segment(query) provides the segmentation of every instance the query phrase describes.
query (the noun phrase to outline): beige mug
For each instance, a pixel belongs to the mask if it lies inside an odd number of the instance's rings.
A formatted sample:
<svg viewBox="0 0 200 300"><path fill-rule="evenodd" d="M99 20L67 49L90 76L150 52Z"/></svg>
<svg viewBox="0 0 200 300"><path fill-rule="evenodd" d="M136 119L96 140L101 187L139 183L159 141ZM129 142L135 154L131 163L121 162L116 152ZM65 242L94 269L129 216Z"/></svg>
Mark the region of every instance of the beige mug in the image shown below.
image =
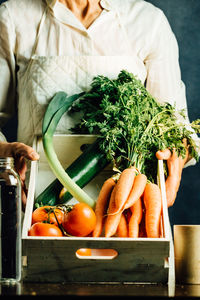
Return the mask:
<svg viewBox="0 0 200 300"><path fill-rule="evenodd" d="M200 225L174 225L174 244L175 266L176 283L195 284L200 284Z"/></svg>

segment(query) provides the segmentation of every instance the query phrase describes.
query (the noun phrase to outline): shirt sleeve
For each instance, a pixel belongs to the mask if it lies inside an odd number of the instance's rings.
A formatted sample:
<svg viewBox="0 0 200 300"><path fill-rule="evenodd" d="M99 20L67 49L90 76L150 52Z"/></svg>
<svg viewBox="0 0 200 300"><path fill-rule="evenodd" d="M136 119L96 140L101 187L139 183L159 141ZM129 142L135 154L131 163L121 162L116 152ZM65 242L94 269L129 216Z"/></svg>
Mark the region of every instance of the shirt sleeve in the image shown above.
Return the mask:
<svg viewBox="0 0 200 300"><path fill-rule="evenodd" d="M16 90L15 61L15 41L16 39L14 25L10 17L9 12L5 4L1 4L0 7L0 140L6 140L6 138L2 133L1 129L5 124L13 115L15 111Z"/></svg>
<svg viewBox="0 0 200 300"><path fill-rule="evenodd" d="M160 19L158 24L157 29L154 35L153 40L150 51L145 60L147 72L146 89L160 102L167 102L173 105L175 105L177 110L184 109L186 114L186 126L190 123L188 115L185 85L181 79L181 74L179 62L179 51L177 41L175 36L171 29L167 19L163 12L161 12ZM197 151L200 156L200 140L195 132L193 138L195 142L197 147ZM195 159L191 159L185 166L193 165L197 162Z"/></svg>

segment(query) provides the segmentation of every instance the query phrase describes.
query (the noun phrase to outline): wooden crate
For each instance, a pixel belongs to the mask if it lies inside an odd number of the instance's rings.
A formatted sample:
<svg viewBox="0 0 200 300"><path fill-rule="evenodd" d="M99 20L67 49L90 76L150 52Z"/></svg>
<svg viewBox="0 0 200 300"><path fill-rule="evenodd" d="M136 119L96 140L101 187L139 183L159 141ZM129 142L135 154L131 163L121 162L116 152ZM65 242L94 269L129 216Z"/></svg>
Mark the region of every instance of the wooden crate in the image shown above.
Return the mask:
<svg viewBox="0 0 200 300"><path fill-rule="evenodd" d="M30 181L27 203L24 218L22 235L23 249L23 281L36 282L80 282L101 283L105 282L110 283L116 282L121 283L154 283L173 284L174 280L174 270L173 245L166 201L163 167L163 161L158 161L158 178L162 193L163 203L162 222L163 238L121 238L115 237L107 238L101 237L97 238L87 237L60 237L56 238L46 237L32 237L28 236L28 231L31 225L31 216L35 197L55 178L47 163L42 144L41 138L36 138L33 146L40 153L40 160L31 162ZM81 152L80 145L87 143L92 143L97 137L90 135L56 135L54 138L54 145L57 155L65 169ZM103 182L110 171L108 167L93 179L84 189L92 196L96 199ZM94 249L91 257L80 258L76 256L76 250L84 247ZM112 249L105 253L103 249Z"/></svg>

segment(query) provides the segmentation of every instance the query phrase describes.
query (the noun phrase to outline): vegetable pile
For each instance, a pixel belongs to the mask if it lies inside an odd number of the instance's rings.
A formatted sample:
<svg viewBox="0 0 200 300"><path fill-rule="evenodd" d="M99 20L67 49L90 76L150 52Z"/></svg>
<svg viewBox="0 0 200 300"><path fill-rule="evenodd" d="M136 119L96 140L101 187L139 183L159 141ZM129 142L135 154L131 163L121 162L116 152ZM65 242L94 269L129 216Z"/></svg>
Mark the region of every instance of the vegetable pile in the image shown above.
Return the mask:
<svg viewBox="0 0 200 300"><path fill-rule="evenodd" d="M33 211L32 216L32 224L28 234L30 236L75 236L82 237L87 236L92 233L96 225L96 216L94 210L88 205L84 203L79 203L72 205L51 206L47 205L38 207Z"/></svg>
<svg viewBox="0 0 200 300"><path fill-rule="evenodd" d="M52 236L56 237L71 236L84 237L88 236L97 237L110 237L114 236L121 237L130 237L134 238L141 237L146 237L157 238L162 236L162 232L160 220L161 216L161 206L162 206L160 189L157 184L147 182L147 178L144 174L138 173L134 166L123 170L120 175L115 175L105 180L98 197L94 211L89 205L81 202L73 205L65 205L67 204L52 206L47 205L37 207L32 214L32 225L29 231L29 236Z"/></svg>
<svg viewBox="0 0 200 300"><path fill-rule="evenodd" d="M105 221L105 236L109 237L113 235L135 237L141 236L154 237L159 237L162 235L160 225L162 202L160 189L157 184L157 159L155 153L159 150L169 149L172 153L175 150L178 156L186 157L186 148L183 140L187 141L189 155L198 161L199 158L193 138L193 133L200 133L200 119L194 121L188 125L185 110L177 111L175 106L168 103L158 103L148 92L142 82L129 72L122 70L116 79L112 80L104 76L98 76L94 78L90 90L86 93L74 103L71 109L71 113L79 111L82 112L82 120L71 130L74 132L96 134L98 135L100 149L113 164L113 170L116 170L120 175L114 187L113 186L112 177L107 180L100 193L96 206L97 226L93 232L93 236L98 236L102 234L103 221ZM166 177L168 171L165 165L165 169ZM140 227L144 226L141 234ZM107 188L107 194L105 197L105 191ZM102 217L106 215L106 219Z"/></svg>
<svg viewBox="0 0 200 300"><path fill-rule="evenodd" d="M130 167L123 170L117 180L113 177L108 178L104 183L98 197L95 210L96 216L96 225L93 233L93 237L105 236L106 237L116 236L121 237L133 237L131 238L146 237L157 238L162 236L162 232L160 220L161 216L162 201L161 200L161 193L158 185L147 181L147 177L143 174L138 172L134 167Z"/></svg>
<svg viewBox="0 0 200 300"><path fill-rule="evenodd" d="M178 156L186 157L186 148L183 141L187 141L187 150L190 156L199 159L196 145L193 138L194 133L200 133L200 119L196 120L189 124L188 123L185 111L177 111L175 106L168 103L158 103L148 92L142 83L132 74L122 70L116 79L112 80L104 76L98 76L94 78L89 91L81 94L68 97L63 93L56 95L49 104L43 123L43 144L47 159L60 184L59 189L55 180L39 197L40 200L48 196L60 195L60 202L68 201L72 196L80 202L89 206L95 213L96 220L94 228L88 233L94 237L104 236L109 237L113 236L126 237L162 237L161 219L162 203L161 192L157 184L157 159L155 153L159 150L169 149L173 154L175 150ZM78 111L82 113L82 117L79 123L71 129L73 133L94 134L98 136L94 144L90 145L83 153L66 171L60 164L53 147L52 138L57 125L63 113L67 111L71 114ZM109 163L113 164L113 176L105 180L96 202L81 189L87 183ZM167 177L169 171L165 164L165 173ZM77 235L76 231L70 232L68 227L69 234ZM88 174L84 179L82 174ZM75 179L70 178L71 173ZM60 188L64 186L65 192ZM88 168L92 168L91 173ZM62 227L66 222L62 222Z"/></svg>

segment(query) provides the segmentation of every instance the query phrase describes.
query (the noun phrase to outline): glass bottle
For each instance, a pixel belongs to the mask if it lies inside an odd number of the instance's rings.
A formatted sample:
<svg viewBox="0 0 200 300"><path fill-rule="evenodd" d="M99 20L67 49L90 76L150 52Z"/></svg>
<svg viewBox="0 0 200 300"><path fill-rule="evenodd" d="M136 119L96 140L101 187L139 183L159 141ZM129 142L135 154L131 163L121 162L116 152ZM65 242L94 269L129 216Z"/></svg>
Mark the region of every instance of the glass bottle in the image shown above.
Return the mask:
<svg viewBox="0 0 200 300"><path fill-rule="evenodd" d="M14 169L14 160L11 156L6 158L0 158L0 236L0 282L16 282L20 281L21 277L21 183L18 175Z"/></svg>

